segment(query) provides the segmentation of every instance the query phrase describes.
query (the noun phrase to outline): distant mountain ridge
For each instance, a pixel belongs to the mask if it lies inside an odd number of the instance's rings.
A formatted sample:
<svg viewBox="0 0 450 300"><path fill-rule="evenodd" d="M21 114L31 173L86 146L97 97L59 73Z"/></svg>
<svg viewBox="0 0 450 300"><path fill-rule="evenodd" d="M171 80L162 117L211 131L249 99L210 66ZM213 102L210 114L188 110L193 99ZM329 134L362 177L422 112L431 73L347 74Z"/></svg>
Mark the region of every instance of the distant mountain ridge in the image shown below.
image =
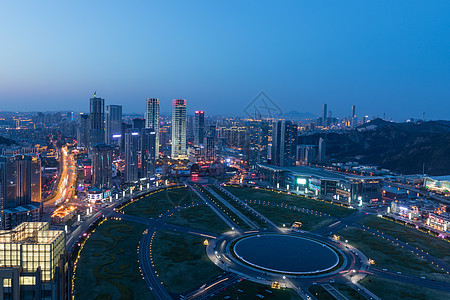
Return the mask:
<svg viewBox="0 0 450 300"><path fill-rule="evenodd" d="M434 121L415 123L398 123L388 122L380 119L376 119L351 131L342 133L317 133L312 135L299 137L299 144L317 144L320 137L327 139L327 156L338 161L359 161L363 163L377 165L404 174L422 173L423 165L425 165L425 173L432 175L450 175L450 121Z"/></svg>
<svg viewBox="0 0 450 300"><path fill-rule="evenodd" d="M2 136L0 136L0 145L4 145L9 146L17 144L17 142L11 139L6 138Z"/></svg>

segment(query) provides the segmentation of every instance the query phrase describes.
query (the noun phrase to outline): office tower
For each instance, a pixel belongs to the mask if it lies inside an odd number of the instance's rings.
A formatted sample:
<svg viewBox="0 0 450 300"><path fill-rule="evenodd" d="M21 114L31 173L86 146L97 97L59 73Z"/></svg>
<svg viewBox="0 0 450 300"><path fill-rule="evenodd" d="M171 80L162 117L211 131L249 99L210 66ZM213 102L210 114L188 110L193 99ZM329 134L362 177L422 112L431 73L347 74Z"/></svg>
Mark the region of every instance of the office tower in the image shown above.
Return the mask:
<svg viewBox="0 0 450 300"><path fill-rule="evenodd" d="M156 140L156 133L153 129L149 128L145 128L141 130L141 177L149 179L154 178L155 174L156 162L155 154Z"/></svg>
<svg viewBox="0 0 450 300"><path fill-rule="evenodd" d="M174 99L172 106L172 144L171 155L172 159L187 159L186 142L186 100L180 99Z"/></svg>
<svg viewBox="0 0 450 300"><path fill-rule="evenodd" d="M327 162L326 161L326 140L322 138L320 138L319 141L318 158L318 162L321 163Z"/></svg>
<svg viewBox="0 0 450 300"><path fill-rule="evenodd" d="M203 145L204 136L205 124L204 115L204 111L195 111L194 120L194 145L199 147L202 143Z"/></svg>
<svg viewBox="0 0 450 300"><path fill-rule="evenodd" d="M94 92L94 97L90 99L90 144L91 146L105 142L105 120L104 116L105 110L104 103L104 99L96 97L96 95Z"/></svg>
<svg viewBox="0 0 450 300"><path fill-rule="evenodd" d="M125 132L125 182L134 182L138 180L138 159L139 143L140 135L137 130L132 129Z"/></svg>
<svg viewBox="0 0 450 300"><path fill-rule="evenodd" d="M146 128L145 125L145 119L139 118L136 118L132 119L132 128L135 129L142 130L140 129Z"/></svg>
<svg viewBox="0 0 450 300"><path fill-rule="evenodd" d="M328 117L327 110L327 104L323 104L322 120L322 126L327 126L327 115Z"/></svg>
<svg viewBox="0 0 450 300"><path fill-rule="evenodd" d="M356 127L357 125L356 107L355 105L354 105L352 105L351 108L351 127Z"/></svg>
<svg viewBox="0 0 450 300"><path fill-rule="evenodd" d="M112 184L112 175L113 153L113 147L103 144L98 144L93 146L92 161L92 176L93 186L102 189L107 189L111 188Z"/></svg>
<svg viewBox="0 0 450 300"><path fill-rule="evenodd" d="M150 128L154 130L156 134L156 138L155 157L157 159L159 158L160 136L159 138L160 132L160 100L156 98L147 98L146 101L145 124L145 128Z"/></svg>
<svg viewBox="0 0 450 300"><path fill-rule="evenodd" d="M208 125L205 127L204 136L204 140L202 144L204 145L205 161L208 162L213 162L215 159L215 154L216 134L216 125L214 124L210 124L212 125Z"/></svg>
<svg viewBox="0 0 450 300"><path fill-rule="evenodd" d="M267 163L268 150L269 138L269 129L270 123L265 120L254 120L246 124L246 145L244 150L244 154L248 162L250 168L255 167L259 163Z"/></svg>
<svg viewBox="0 0 450 300"><path fill-rule="evenodd" d="M79 125L77 129L77 146L80 148L89 146L90 132L90 119L89 115L83 113L80 117Z"/></svg>
<svg viewBox="0 0 450 300"><path fill-rule="evenodd" d="M0 299L51 299L66 300L71 299L71 268L65 245L65 232L62 230L50 230L50 225L46 222L24 222L10 230L0 230L0 276L2 283L0 286Z"/></svg>
<svg viewBox="0 0 450 300"><path fill-rule="evenodd" d="M40 200L40 177L40 170L37 166L39 160L30 155L17 155L15 156L4 156L0 157L0 201L2 214L1 225L2 229L10 229L24 221L40 221L42 212L41 213L42 203L32 201L32 199Z"/></svg>
<svg viewBox="0 0 450 300"><path fill-rule="evenodd" d="M106 144L111 145L113 144L116 145L120 143L121 130L122 118L122 106L118 105L106 105L106 129L105 140Z"/></svg>
<svg viewBox="0 0 450 300"><path fill-rule="evenodd" d="M297 147L296 143L297 137L297 127L292 121L281 120L274 122L272 134L271 162L273 165L284 166L290 166L295 164L296 152Z"/></svg>

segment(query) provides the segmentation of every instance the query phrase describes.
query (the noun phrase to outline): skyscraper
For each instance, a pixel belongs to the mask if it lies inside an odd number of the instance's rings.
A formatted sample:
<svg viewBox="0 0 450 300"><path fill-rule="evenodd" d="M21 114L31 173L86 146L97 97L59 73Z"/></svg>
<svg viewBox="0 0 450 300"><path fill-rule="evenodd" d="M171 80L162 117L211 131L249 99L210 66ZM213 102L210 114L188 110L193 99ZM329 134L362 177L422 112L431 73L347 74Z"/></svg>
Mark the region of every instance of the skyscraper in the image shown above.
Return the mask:
<svg viewBox="0 0 450 300"><path fill-rule="evenodd" d="M159 138L160 132L160 125L159 121L160 109L160 103L159 99L155 98L147 98L146 101L145 124L145 128L149 128L153 129L156 134L155 149L155 158L158 159L159 157L159 149L160 141L159 143L160 137Z"/></svg>
<svg viewBox="0 0 450 300"><path fill-rule="evenodd" d="M354 105L352 105L351 108L351 127L356 127L357 125L356 107L355 105Z"/></svg>
<svg viewBox="0 0 450 300"><path fill-rule="evenodd" d="M140 135L138 130L131 129L126 131L125 136L125 176L126 182L134 182L138 180L138 161L139 141Z"/></svg>
<svg viewBox="0 0 450 300"><path fill-rule="evenodd" d="M204 145L205 161L208 162L213 162L215 159L215 154L216 134L216 125L214 124L210 124L205 127L205 135L204 140L202 144Z"/></svg>
<svg viewBox="0 0 450 300"><path fill-rule="evenodd" d="M318 156L318 162L323 163L326 161L326 140L322 138L319 139Z"/></svg>
<svg viewBox="0 0 450 300"><path fill-rule="evenodd" d="M156 133L153 129L149 128L141 129L141 177L150 179L154 177L155 175L156 160L155 157L156 137Z"/></svg>
<svg viewBox="0 0 450 300"><path fill-rule="evenodd" d="M92 161L92 173L93 177L92 181L94 186L101 189L109 189L112 185L112 179L113 149L111 146L103 144L98 144L93 146Z"/></svg>
<svg viewBox="0 0 450 300"><path fill-rule="evenodd" d="M297 127L292 121L280 120L273 123L272 140L272 147L271 162L273 165L284 166L290 166L295 164L296 156L297 142L296 144L297 136Z"/></svg>
<svg viewBox="0 0 450 300"><path fill-rule="evenodd" d="M180 99L174 99L172 106L172 142L171 155L172 159L187 159L186 142L186 100Z"/></svg>
<svg viewBox="0 0 450 300"><path fill-rule="evenodd" d="M101 143L105 143L105 118L104 113L105 115L104 99L96 97L96 93L94 93L94 97L90 99L90 145L92 146Z"/></svg>
<svg viewBox="0 0 450 300"><path fill-rule="evenodd" d="M121 135L122 113L122 106L118 105L106 105L106 131L105 140L107 145L116 144L120 143L120 140L117 136Z"/></svg>
<svg viewBox="0 0 450 300"><path fill-rule="evenodd" d="M89 147L90 131L90 119L89 115L83 113L80 117L80 121L79 125L77 129L77 146L80 147Z"/></svg>
<svg viewBox="0 0 450 300"><path fill-rule="evenodd" d="M195 111L194 120L194 144L195 146L199 146L203 143L205 126L204 117L204 111Z"/></svg>
<svg viewBox="0 0 450 300"><path fill-rule="evenodd" d="M322 126L327 126L328 113L327 110L327 104L323 104L322 120Z"/></svg>

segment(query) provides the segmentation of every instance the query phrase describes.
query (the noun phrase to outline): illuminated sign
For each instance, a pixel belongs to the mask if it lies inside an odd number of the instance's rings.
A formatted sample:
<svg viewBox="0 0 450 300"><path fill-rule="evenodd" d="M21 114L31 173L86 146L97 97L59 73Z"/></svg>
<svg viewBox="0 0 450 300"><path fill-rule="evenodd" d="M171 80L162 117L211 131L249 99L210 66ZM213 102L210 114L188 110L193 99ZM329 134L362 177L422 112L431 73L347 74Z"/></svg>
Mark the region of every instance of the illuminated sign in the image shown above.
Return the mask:
<svg viewBox="0 0 450 300"><path fill-rule="evenodd" d="M308 181L304 178L297 178L297 184L300 185L305 185L307 182Z"/></svg>

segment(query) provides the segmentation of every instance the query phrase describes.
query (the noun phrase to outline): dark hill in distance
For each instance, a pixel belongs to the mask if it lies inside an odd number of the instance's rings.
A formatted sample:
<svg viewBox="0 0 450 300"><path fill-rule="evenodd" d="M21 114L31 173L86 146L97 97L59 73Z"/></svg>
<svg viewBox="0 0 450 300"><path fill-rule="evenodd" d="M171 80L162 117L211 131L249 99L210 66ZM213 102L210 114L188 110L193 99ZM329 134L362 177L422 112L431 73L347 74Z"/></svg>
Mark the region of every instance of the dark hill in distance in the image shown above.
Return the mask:
<svg viewBox="0 0 450 300"><path fill-rule="evenodd" d="M307 136L299 136L299 144L317 144L320 137L327 138L327 156L338 161L358 161L364 164L374 164L404 174L422 173L423 164L425 164L425 173L432 175L450 175L450 121L433 121L417 123L398 123L388 122L380 119L376 119L351 131L340 133L319 133Z"/></svg>
<svg viewBox="0 0 450 300"><path fill-rule="evenodd" d="M4 145L9 146L17 144L16 141L0 136L0 145Z"/></svg>

